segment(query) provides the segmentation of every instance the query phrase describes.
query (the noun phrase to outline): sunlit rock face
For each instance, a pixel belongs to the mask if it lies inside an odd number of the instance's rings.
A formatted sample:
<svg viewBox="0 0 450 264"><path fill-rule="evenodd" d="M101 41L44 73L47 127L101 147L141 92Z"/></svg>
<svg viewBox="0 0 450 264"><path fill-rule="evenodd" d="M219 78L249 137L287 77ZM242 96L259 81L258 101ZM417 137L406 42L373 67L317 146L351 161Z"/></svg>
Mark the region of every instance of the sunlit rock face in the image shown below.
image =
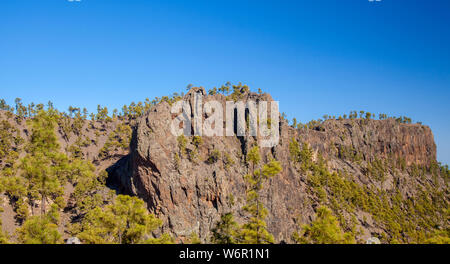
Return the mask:
<svg viewBox="0 0 450 264"><path fill-rule="evenodd" d="M246 201L246 184L243 177L249 172L245 157L249 148L257 144L260 139L252 136L238 137L202 137L202 143L197 147L192 142L192 137L186 137L187 143L185 149L181 149L176 137L170 132L170 126L173 116L169 103L160 103L138 121L133 136L130 154L113 166L109 173L120 183L121 190L139 196L147 202L149 210L164 221L163 232L169 232L181 241L195 231L203 241L208 241L211 236L211 230L224 212L233 212L238 222L242 223L247 218L242 208ZM289 146L294 137L301 145L305 141L313 149L313 161L324 158L331 172L345 171L356 183L387 191L399 191L405 197L413 196L420 182L416 181L412 184L409 170L387 170L383 181L378 181L367 175L367 167L369 163L380 160L403 162L406 167L413 165L427 166L436 161L436 148L430 127L417 124L401 124L392 119L382 120L351 119L339 120L328 120L312 128L297 129L288 125L287 121L280 118L280 141L276 147L260 149L264 163L272 157L281 162L283 169L282 173L268 181L261 195L263 203L269 212L266 221L270 232L274 235L276 242L291 242L292 232L298 229L299 225L309 223L313 220L315 209L321 202L308 183L308 173L299 170L299 166L291 160ZM372 236L383 232L384 228L365 212L356 209L353 213L343 212L345 218L356 217L356 226L363 231L359 236L364 241ZM192 98L194 93L202 93L204 102L215 99L225 105L226 97L219 94L208 96L202 88L188 92L184 99L193 104ZM272 100L271 96L267 94L243 93L241 100ZM221 155L217 161L213 163L206 161L213 151L219 151ZM426 179L432 176L427 174Z"/></svg>

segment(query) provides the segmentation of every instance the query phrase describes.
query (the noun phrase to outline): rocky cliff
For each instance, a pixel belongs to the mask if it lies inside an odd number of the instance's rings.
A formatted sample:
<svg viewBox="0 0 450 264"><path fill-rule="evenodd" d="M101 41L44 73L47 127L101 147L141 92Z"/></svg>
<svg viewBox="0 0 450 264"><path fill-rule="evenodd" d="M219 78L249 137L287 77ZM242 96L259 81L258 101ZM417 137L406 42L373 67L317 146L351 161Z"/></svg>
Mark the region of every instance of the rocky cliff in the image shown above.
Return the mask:
<svg viewBox="0 0 450 264"><path fill-rule="evenodd" d="M262 192L263 203L269 211L267 222L268 228L278 242L291 242L292 233L301 225L312 221L316 207L323 204L330 206L349 230L357 230L357 237L362 240L374 235L381 237L394 237L392 229L395 221L406 223L398 228L400 235L407 239L409 226L422 221L419 213L415 214L418 205L426 202L422 196L424 191L438 192L444 205L448 204L448 191L446 182L435 169L436 157L436 147L430 127L418 124L404 124L393 119L381 120L354 118L341 120L330 119L310 127L298 128L291 127L284 119L280 119L280 142L274 147L260 149L264 162L272 157L281 162L283 169L282 173L269 180ZM259 138L250 136L238 137L202 137L201 143L193 142L193 137L188 137L185 145L180 145L178 138L170 133L170 124L173 118L169 103L163 102L153 108L138 120L133 133L130 153L108 169L110 175L109 182L121 191L137 195L146 201L149 209L164 221L163 232L169 232L182 241L194 231L204 241L209 241L212 229L223 213L233 212L240 223L247 217L242 208L246 201L246 185L243 177L249 170L246 161L247 150L258 143ZM295 161L290 146L296 142L312 149L312 163L323 164L321 171L305 170L301 168L303 161ZM219 94L207 96L203 89L195 89L183 98L191 103L194 93L201 93L206 101L215 100L223 103L230 98ZM245 92L239 95L239 100L272 100L269 95ZM434 213L433 220L428 223L447 225L447 220L438 211ZM207 160L214 153L219 153L217 160ZM404 213L397 212L398 206Z"/></svg>

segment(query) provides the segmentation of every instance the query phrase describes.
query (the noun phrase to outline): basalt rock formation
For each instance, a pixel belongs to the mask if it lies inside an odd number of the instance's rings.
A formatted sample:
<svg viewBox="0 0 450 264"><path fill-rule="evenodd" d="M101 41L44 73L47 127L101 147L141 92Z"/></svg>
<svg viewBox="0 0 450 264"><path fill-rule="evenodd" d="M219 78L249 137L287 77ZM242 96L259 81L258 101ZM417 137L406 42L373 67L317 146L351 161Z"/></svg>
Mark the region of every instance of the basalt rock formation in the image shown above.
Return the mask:
<svg viewBox="0 0 450 264"><path fill-rule="evenodd" d="M448 203L448 193L445 180L435 176L431 169L436 162L436 147L430 127L419 124L403 124L393 119L377 120L356 118L339 120L330 119L309 128L292 128L284 119L279 118L280 142L274 147L261 149L263 162L272 157L281 162L283 169L282 173L269 180L262 192L262 201L269 212L266 222L276 241L292 242L291 235L298 226L312 221L316 207L324 203L332 204L338 194L332 193L334 186L323 184L319 187L312 186L311 178L314 173L300 169L298 162L294 161L290 148L292 142L306 143L312 150L312 162L325 162L330 173L337 172L344 181L353 183L367 193L387 195L387 204L394 205L396 195L417 204L422 189L430 186L445 193L444 204ZM169 232L182 241L194 231L204 241L209 241L213 227L224 213L233 212L239 223L245 221L247 217L242 208L246 201L246 184L243 177L249 170L245 158L249 147L258 144L259 138L251 136L201 137L201 144L191 142L194 137L187 137L187 145L180 145L178 138L171 133L170 126L173 116L170 111L171 106L163 101L138 120L132 138L130 153L108 169L110 176L109 180L121 191L139 196L147 202L149 210L163 220L163 232ZM388 216L375 216L363 205L353 207L354 201L345 201L351 206L336 209L346 222L352 222L359 232L357 236L363 241L372 236L390 236ZM193 104L192 98L195 92L204 95L203 101L217 100L225 105L226 96L218 94L208 96L203 89L193 89L183 98ZM244 92L237 99L245 101L273 100L270 95ZM382 167L382 177L374 177L373 168ZM213 153L220 153L218 160L207 160ZM324 190L326 199L317 194L320 188ZM415 169L421 170L420 177L415 175Z"/></svg>

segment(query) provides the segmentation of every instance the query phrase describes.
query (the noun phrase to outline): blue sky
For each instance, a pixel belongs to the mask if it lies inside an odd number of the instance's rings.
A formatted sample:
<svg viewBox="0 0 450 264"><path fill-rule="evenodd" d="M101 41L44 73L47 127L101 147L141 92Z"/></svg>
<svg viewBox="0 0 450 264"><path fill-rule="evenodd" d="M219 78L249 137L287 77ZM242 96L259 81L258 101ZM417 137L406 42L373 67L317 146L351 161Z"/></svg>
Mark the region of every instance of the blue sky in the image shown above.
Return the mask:
<svg viewBox="0 0 450 264"><path fill-rule="evenodd" d="M113 109L132 102L183 91L188 83L209 88L228 82L248 84L253 90L260 88L279 100L281 110L303 122L319 118L326 114L343 114L353 110L361 110L398 116L405 115L432 127L438 147L438 160L450 164L450 105L450 0L384 0L372 3L367 0L227 1L157 1L131 0L82 0L78 2L63 0L1 0L0 5L0 97L12 104L17 96L22 98L24 103L53 101L60 110L65 110L69 105L85 107L94 112L98 103Z"/></svg>

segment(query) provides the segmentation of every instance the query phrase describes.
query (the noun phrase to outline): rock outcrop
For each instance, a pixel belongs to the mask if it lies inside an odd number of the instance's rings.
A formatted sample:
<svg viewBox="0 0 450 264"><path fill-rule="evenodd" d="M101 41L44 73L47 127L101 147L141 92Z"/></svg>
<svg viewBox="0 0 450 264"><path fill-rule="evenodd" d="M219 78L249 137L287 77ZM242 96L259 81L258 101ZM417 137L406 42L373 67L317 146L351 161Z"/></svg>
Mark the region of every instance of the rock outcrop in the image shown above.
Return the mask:
<svg viewBox="0 0 450 264"><path fill-rule="evenodd" d="M153 108L139 120L133 134L130 153L109 169L111 179L117 184L121 191L137 195L147 202L149 210L164 221L162 232L169 232L181 241L195 231L203 241L208 241L211 235L210 231L223 213L234 212L239 223L245 221L245 214L241 209L246 199L246 185L243 177L248 171L245 159L246 153L250 146L258 143L258 137L202 137L202 142L198 147L191 142L192 138L188 136L186 148L181 150L176 136L170 132L170 125L173 118L168 103L163 102ZM314 215L315 207L319 205L319 200L309 190L306 173L299 172L290 156L289 145L293 138L300 142L308 142L314 153L314 160L323 155L331 171L345 171L352 174L357 184L374 186L385 191L400 189L402 194L414 193L414 185L395 185L394 176L404 183L410 178L408 171L398 172L388 171L383 182L378 182L368 177L366 172L367 164L382 159L401 160L408 166L420 166L427 167L436 161L436 148L430 127L417 124L401 124L392 119L382 120L359 119L327 120L311 129L297 129L292 127L284 120L280 118L280 142L276 147L261 149L264 162L271 156L281 162L284 172L269 180L262 193L263 202L270 213L266 219L268 228L278 242L291 240L292 233L300 223L309 223ZM380 226L372 221L362 211L356 214L359 227L364 231L361 235L362 239L367 239L374 233L380 232ZM196 92L205 95L204 101L217 100L225 105L226 97L221 95L206 96L205 90L199 89L190 91L184 98L193 105L192 97ZM245 93L241 95L240 100L272 100L268 94ZM213 151L221 153L217 162L206 161Z"/></svg>

